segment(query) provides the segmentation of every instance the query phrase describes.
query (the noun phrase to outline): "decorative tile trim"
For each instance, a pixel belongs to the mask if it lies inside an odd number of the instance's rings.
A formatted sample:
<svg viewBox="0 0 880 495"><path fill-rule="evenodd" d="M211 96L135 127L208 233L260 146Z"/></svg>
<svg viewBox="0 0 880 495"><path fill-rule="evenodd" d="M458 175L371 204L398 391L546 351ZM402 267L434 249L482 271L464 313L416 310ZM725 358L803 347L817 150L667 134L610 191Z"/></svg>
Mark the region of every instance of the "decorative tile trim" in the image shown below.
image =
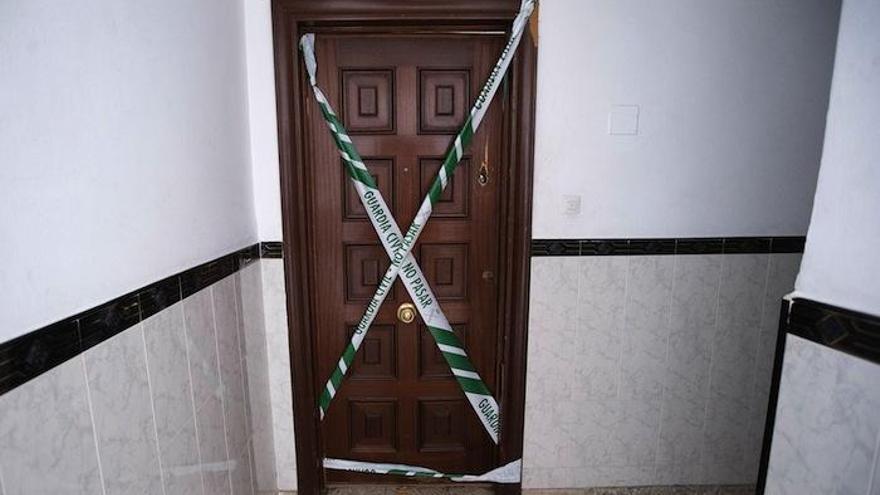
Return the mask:
<svg viewBox="0 0 880 495"><path fill-rule="evenodd" d="M578 256L580 253L580 240L567 240L533 239L531 242L531 256Z"/></svg>
<svg viewBox="0 0 880 495"><path fill-rule="evenodd" d="M803 253L806 239L805 237L778 237L772 238L771 253Z"/></svg>
<svg viewBox="0 0 880 495"><path fill-rule="evenodd" d="M283 257L283 244L280 242L264 242L260 244L261 250L260 258L279 259Z"/></svg>
<svg viewBox="0 0 880 495"><path fill-rule="evenodd" d="M723 254L724 250L724 238L684 238L675 240L676 247L675 254L689 255L716 254Z"/></svg>
<svg viewBox="0 0 880 495"><path fill-rule="evenodd" d="M281 242L268 242L255 244L163 279L95 307L9 341L0 344L0 396L129 328L164 309L234 273L260 258L281 258Z"/></svg>
<svg viewBox="0 0 880 495"><path fill-rule="evenodd" d="M788 333L875 363L880 365L880 317L854 311L807 299L795 298L790 307L787 326Z"/></svg>
<svg viewBox="0 0 880 495"><path fill-rule="evenodd" d="M591 256L658 255L719 254L802 253L804 248L805 237L731 237L729 238L666 238L644 239L533 239L531 243L531 256Z"/></svg>

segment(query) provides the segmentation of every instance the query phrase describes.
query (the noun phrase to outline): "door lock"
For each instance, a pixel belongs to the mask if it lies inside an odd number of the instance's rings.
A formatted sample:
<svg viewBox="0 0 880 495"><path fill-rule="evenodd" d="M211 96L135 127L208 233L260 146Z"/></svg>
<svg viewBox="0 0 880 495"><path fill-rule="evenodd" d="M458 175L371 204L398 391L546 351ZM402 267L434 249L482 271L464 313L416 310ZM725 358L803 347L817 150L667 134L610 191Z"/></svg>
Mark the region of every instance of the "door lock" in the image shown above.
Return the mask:
<svg viewBox="0 0 880 495"><path fill-rule="evenodd" d="M484 154L483 159L478 172L477 181L480 186L486 186L489 181L488 156L488 141L487 139L484 149Z"/></svg>
<svg viewBox="0 0 880 495"><path fill-rule="evenodd" d="M397 316L400 321L405 324L413 323L416 313L416 307L411 303L402 303L398 308L397 312Z"/></svg>

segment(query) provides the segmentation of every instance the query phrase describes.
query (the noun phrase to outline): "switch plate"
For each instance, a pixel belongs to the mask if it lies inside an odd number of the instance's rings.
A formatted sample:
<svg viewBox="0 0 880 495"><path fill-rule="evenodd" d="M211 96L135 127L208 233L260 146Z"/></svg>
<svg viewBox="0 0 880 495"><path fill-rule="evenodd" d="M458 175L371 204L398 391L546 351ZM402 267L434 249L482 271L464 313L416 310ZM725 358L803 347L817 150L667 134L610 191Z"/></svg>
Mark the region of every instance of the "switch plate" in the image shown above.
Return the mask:
<svg viewBox="0 0 880 495"><path fill-rule="evenodd" d="M581 212L581 195L563 195L563 211L564 215L569 216L578 216Z"/></svg>
<svg viewBox="0 0 880 495"><path fill-rule="evenodd" d="M640 109L638 105L612 105L609 115L609 127L608 131L610 135L638 135Z"/></svg>

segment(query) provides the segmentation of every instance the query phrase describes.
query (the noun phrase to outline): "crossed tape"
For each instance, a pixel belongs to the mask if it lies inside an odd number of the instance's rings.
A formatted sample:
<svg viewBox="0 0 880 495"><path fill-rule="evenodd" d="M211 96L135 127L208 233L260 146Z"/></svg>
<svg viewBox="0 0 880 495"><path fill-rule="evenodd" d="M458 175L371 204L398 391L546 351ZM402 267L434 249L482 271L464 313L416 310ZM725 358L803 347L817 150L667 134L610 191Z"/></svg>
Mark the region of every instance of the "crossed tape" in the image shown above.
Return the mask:
<svg viewBox="0 0 880 495"><path fill-rule="evenodd" d="M452 329L411 251L431 215L433 207L460 162L464 149L471 141L511 61L527 20L535 6L535 0L523 0L520 12L514 21L510 39L480 92L470 113L443 162L438 173L407 232L403 234L347 132L316 82L317 63L314 52L314 33L302 36L300 43L313 93L345 165L346 171L391 262L368 305L336 367L328 380L319 400L319 412L322 420L354 359L355 355L395 280L400 274L404 285L448 365L488 434L497 445L499 436L500 412L496 401L468 357L463 345Z"/></svg>

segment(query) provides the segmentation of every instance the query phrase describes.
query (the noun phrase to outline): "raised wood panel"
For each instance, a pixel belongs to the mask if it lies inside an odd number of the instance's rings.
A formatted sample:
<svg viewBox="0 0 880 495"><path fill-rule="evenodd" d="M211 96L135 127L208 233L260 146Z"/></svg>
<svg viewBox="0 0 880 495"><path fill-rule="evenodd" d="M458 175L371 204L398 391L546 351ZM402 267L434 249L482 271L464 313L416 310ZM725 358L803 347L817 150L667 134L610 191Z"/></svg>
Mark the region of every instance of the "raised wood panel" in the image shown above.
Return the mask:
<svg viewBox="0 0 880 495"><path fill-rule="evenodd" d="M395 132L394 111L394 71L390 69L341 69L341 86L344 123L350 134L366 133L371 134L390 134Z"/></svg>
<svg viewBox="0 0 880 495"><path fill-rule="evenodd" d="M397 364L398 360L397 349L397 334L395 325L378 324L374 323L366 335L356 356L350 372L350 379L355 380L394 380L397 376ZM347 343L354 332L355 326L349 326L345 335Z"/></svg>
<svg viewBox="0 0 880 495"><path fill-rule="evenodd" d="M378 96L378 91L376 86L362 86L358 88L358 96L357 100L358 104L358 115L365 117L376 117L378 114L378 104L377 100Z"/></svg>
<svg viewBox="0 0 880 495"><path fill-rule="evenodd" d="M391 264L382 246L375 244L349 244L344 247L343 272L345 280L346 297L347 301L367 301L372 297L384 273ZM394 301L396 287L392 287L391 292L388 296L387 301Z"/></svg>
<svg viewBox="0 0 880 495"><path fill-rule="evenodd" d="M419 330L419 373L420 379L424 379L431 380L452 378L453 376L448 365L439 350L433 337L424 325L420 325ZM467 349L466 339L467 335L466 325L462 324L452 324L453 331L465 345Z"/></svg>
<svg viewBox="0 0 880 495"><path fill-rule="evenodd" d="M438 201L433 207L432 219L453 218L467 218L469 213L471 176L470 157L464 156L454 173L451 180L443 191ZM427 193L442 164L442 158L420 158L419 163L421 187L420 196L424 197Z"/></svg>
<svg viewBox="0 0 880 495"><path fill-rule="evenodd" d="M394 209L395 201L394 174L394 162L393 158L370 158L362 157L371 174L376 181L380 192L390 208ZM352 183L347 174L342 174L344 196L344 205L343 212L345 220L367 220L366 212L357 194L355 187ZM340 167L344 166L340 163Z"/></svg>
<svg viewBox="0 0 880 495"><path fill-rule="evenodd" d="M350 447L351 451L361 453L388 453L397 451L398 439L397 402L393 400L369 400L349 399L349 417Z"/></svg>
<svg viewBox="0 0 880 495"><path fill-rule="evenodd" d="M455 134L464 122L467 114L470 99L469 92L470 69L420 69L419 74L419 132L423 134Z"/></svg>
<svg viewBox="0 0 880 495"><path fill-rule="evenodd" d="M467 298L468 292L468 244L462 243L425 243L420 245L420 262L422 269L437 297L441 300L459 300Z"/></svg>
<svg viewBox="0 0 880 495"><path fill-rule="evenodd" d="M450 399L448 400L425 400L419 401L418 415L419 413L418 447L421 452L462 452L467 449L463 441L465 437L465 416L468 412L464 401L460 399Z"/></svg>

